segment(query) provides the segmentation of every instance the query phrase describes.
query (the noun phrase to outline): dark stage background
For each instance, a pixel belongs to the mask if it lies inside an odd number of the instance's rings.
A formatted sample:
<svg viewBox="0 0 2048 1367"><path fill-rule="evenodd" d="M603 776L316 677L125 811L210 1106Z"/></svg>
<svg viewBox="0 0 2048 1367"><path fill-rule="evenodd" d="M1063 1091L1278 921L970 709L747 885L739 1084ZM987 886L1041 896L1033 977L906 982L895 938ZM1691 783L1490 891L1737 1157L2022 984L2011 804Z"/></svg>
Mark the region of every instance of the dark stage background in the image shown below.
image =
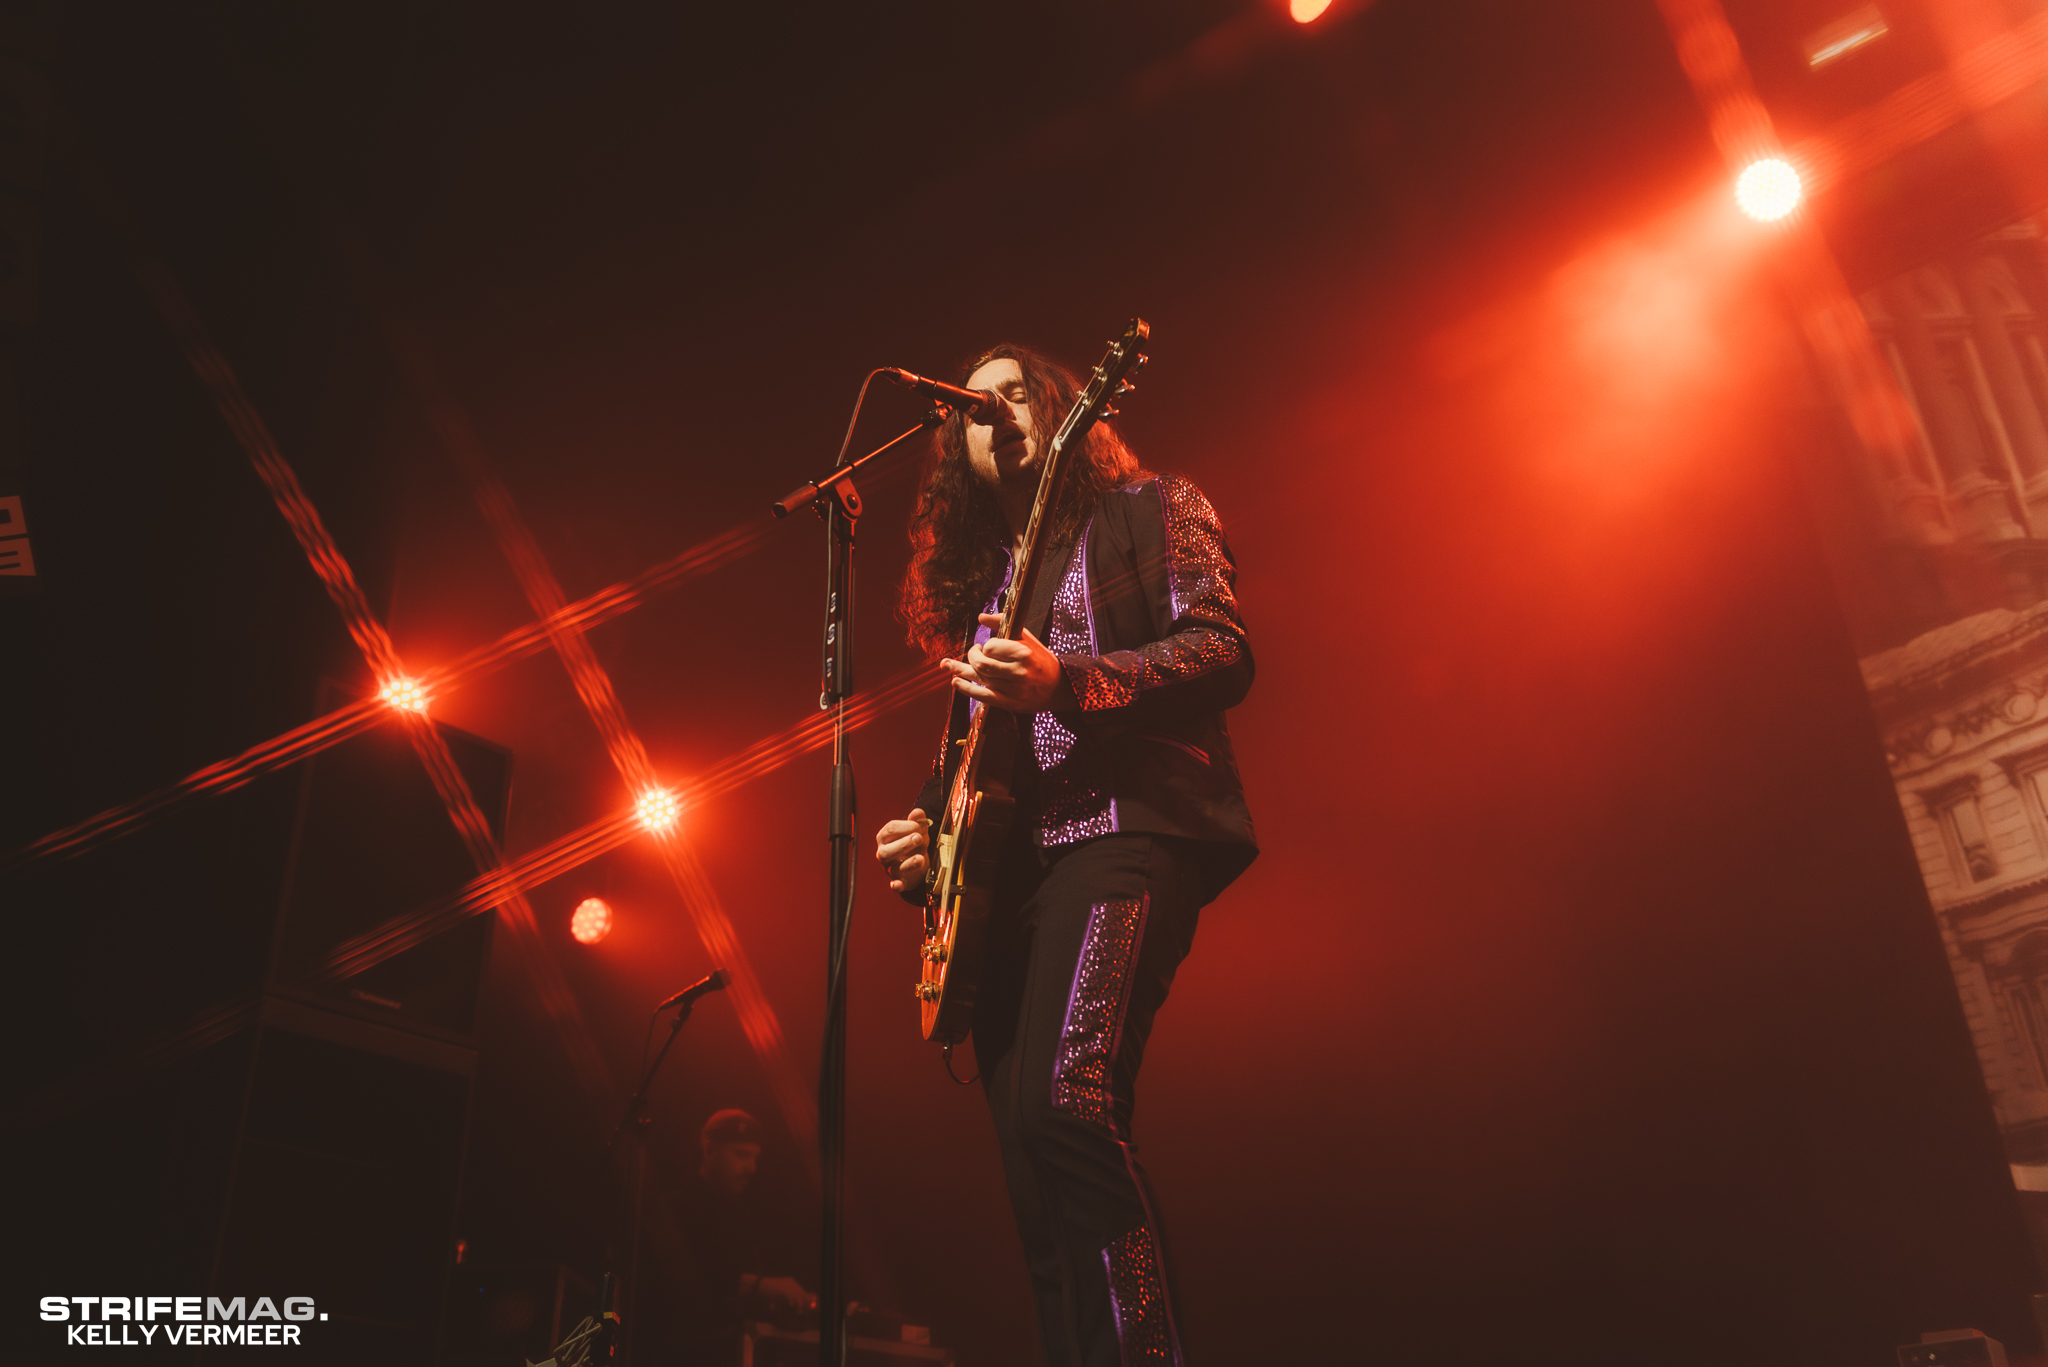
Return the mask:
<svg viewBox="0 0 2048 1367"><path fill-rule="evenodd" d="M47 82L48 135L19 418L44 591L3 604L7 849L311 718L322 678L373 687L329 603L127 267L122 233L82 183L101 176L188 293L413 664L444 660L532 616L389 345L392 316L429 352L573 598L744 521L830 460L860 377L877 364L941 374L998 337L1036 342L1082 368L1133 313L1152 321L1155 356L1123 427L1147 464L1190 474L1219 506L1238 556L1260 681L1232 722L1265 853L1211 910L1153 1040L1136 1128L1178 1247L1190 1357L1202 1363L1372 1360L1874 1364L1923 1331L1973 1324L2026 1351L2034 1265L1801 485L1802 460L1836 431L1745 232L1658 13L1649 3L1383 0L1296 30L1280 12L1211 0L1026 6L68 4L15 15L14 71ZM203 1130L209 1094L122 1074L95 1093L65 1086L227 992L281 886L290 774L0 889L17 949L12 1061L27 1166L12 1184L36 1292L198 1290L213 1232L191 1174L157 1162L168 1106ZM1029 1304L985 1115L914 1031L915 924L865 860L853 942L850 1123L855 1295L928 1321L969 1367L1030 1362ZM814 707L822 534L803 520L590 636L664 779L679 784ZM456 1236L469 1263L605 1265L613 1190L597 1172L604 1129L500 935L484 984ZM822 1012L824 756L815 751L684 816L683 831L736 922L809 1082ZM713 967L658 862L633 843L531 892L546 940L595 1030L622 1103L650 1005ZM544 653L433 701L434 717L512 752L507 849L526 851L627 800L559 663ZM670 1178L685 1172L702 1117L736 1103L770 1122L763 1181L799 1221L814 1209L805 1163L727 1001L711 999L688 1029L654 1106ZM865 484L859 677L873 687L915 663L891 620L913 472ZM913 795L938 724L927 696L857 732L863 837ZM599 894L621 923L594 948L568 937L569 909ZM916 417L901 394L877 394L861 430L875 444Z"/></svg>

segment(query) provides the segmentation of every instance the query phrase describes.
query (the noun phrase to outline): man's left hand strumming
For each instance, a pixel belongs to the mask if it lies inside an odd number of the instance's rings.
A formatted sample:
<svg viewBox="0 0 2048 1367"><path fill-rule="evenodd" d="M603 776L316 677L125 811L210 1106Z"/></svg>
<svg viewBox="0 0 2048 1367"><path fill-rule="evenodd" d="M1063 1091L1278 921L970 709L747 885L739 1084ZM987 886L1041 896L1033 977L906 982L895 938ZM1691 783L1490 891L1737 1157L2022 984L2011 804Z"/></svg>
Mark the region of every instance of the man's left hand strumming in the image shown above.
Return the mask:
<svg viewBox="0 0 2048 1367"><path fill-rule="evenodd" d="M993 638L971 648L965 661L946 658L940 663L952 676L953 687L970 697L1013 712L1032 713L1045 709L1057 693L1062 676L1059 661L1028 629L1016 640ZM992 628L1001 627L1001 616L985 613L979 616L980 624Z"/></svg>

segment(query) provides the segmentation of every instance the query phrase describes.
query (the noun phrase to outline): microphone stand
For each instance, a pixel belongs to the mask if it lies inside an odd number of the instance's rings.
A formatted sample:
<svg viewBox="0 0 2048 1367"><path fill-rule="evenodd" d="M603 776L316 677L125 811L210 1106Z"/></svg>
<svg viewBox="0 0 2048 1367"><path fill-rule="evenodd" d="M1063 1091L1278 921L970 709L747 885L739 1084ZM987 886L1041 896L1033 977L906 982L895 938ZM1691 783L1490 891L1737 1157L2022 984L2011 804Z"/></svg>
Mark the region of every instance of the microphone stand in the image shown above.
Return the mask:
<svg viewBox="0 0 2048 1367"><path fill-rule="evenodd" d="M772 506L778 519L809 503L825 522L828 551L821 710L835 710L827 837L829 850L827 996L819 1090L819 1145L823 1200L819 1298L821 1367L843 1367L847 1347L844 1269L844 1160L846 1000L846 956L853 896L855 788L846 745L845 710L853 691L853 554L861 502L850 477L872 460L944 421L945 410L934 406L918 424L877 449L796 490Z"/></svg>
<svg viewBox="0 0 2048 1367"><path fill-rule="evenodd" d="M637 1319L637 1298L640 1287L640 1262L643 1237L644 1203L647 1162L647 1130L652 1118L641 1114L653 1080L691 1014L695 1002L683 1001L668 1036L637 1086L607 1144L607 1153L614 1151L621 1136L630 1130L636 1139L631 1185L632 1219L622 1343L620 1356L629 1364L632 1360L632 1345ZM619 1327L615 1319L607 1334L616 1338ZM609 1309L608 1301L599 1307L601 1316ZM605 1278L609 1291L610 1276Z"/></svg>

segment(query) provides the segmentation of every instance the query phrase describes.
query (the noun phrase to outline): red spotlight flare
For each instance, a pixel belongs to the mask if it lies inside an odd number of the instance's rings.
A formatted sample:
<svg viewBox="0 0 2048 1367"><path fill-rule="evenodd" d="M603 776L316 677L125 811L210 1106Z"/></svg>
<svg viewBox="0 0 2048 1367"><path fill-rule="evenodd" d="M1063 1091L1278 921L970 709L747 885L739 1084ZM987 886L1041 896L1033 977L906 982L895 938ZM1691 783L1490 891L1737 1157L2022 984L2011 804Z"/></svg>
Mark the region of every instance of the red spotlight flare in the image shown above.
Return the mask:
<svg viewBox="0 0 2048 1367"><path fill-rule="evenodd" d="M579 943L590 945L601 941L612 931L614 918L612 908L603 899L592 897L583 900L574 910L571 921L571 934Z"/></svg>
<svg viewBox="0 0 2048 1367"><path fill-rule="evenodd" d="M416 911L401 914L337 946L323 966L328 975L338 980L353 977L431 938L471 916L492 911L521 895L523 889L538 886L629 842L642 831L636 816L628 811L593 822L475 878L454 893Z"/></svg>
<svg viewBox="0 0 2048 1367"><path fill-rule="evenodd" d="M745 1031L761 1059L792 1132L803 1142L814 1132L815 1121L806 1087L788 1052L780 1024L739 941L735 927L701 870L669 834L677 823L681 806L675 795L661 787L644 745L630 725L611 681L581 630L556 628L548 636L629 791L638 794L635 813L642 827L660 837L659 848L704 945L732 973L733 1001ZM506 487L492 471L465 413L439 385L427 355L393 319L393 341L412 371L445 448L471 481L473 494L536 614L550 622L565 605L561 587Z"/></svg>
<svg viewBox="0 0 2048 1367"><path fill-rule="evenodd" d="M410 678L394 678L386 681L380 691L380 699L391 707L424 715L427 709L427 693L418 680Z"/></svg>
<svg viewBox="0 0 2048 1367"><path fill-rule="evenodd" d="M1832 391L1848 412L1857 434L1885 465L1889 478L1906 490L1902 514L1916 522L1911 461L1920 436L1917 415L1882 352L1829 247L1814 224L1791 222L1783 248L1788 264L1784 274L1803 329ZM1658 0L1682 64L1728 166L1746 166L1779 153L1776 136L1719 0ZM1852 138L1843 133L1864 116L1849 119L1834 132L1792 154L1791 161L1807 184L1823 191L1842 170L1932 134L1945 77L1918 90L1903 87L1884 103L1908 97ZM1994 56L2002 71L2021 59L2003 50ZM1828 158L1817 155L1826 143L1834 146ZM1906 117L1910 109L1925 116Z"/></svg>
<svg viewBox="0 0 2048 1367"><path fill-rule="evenodd" d="M359 700L167 786L107 810L0 857L0 873L49 857L73 857L126 833L188 799L231 791L259 776L296 763L385 721L389 699L379 696ZM508 663L547 649L553 632L590 628L630 611L656 592L740 558L759 541L761 533L750 522L688 549L640 573L504 635L412 680L424 696L469 683Z"/></svg>
<svg viewBox="0 0 2048 1367"><path fill-rule="evenodd" d="M0 873L51 857L76 857L101 844L125 836L148 821L194 798L231 791L263 774L290 766L381 723L388 703L382 696L362 699L140 797L108 809L0 857ZM546 650L560 634L587 630L635 609L655 594L744 557L767 535L768 524L749 520L647 569L512 631L412 680L428 696L469 683L506 664ZM869 480L892 476L912 468L916 451L888 460Z"/></svg>
<svg viewBox="0 0 2048 1367"><path fill-rule="evenodd" d="M1332 0L1290 0L1289 12L1291 16L1297 23L1308 24L1322 16L1330 6Z"/></svg>
<svg viewBox="0 0 2048 1367"><path fill-rule="evenodd" d="M1784 218L1796 209L1802 198L1802 180L1792 165L1782 158L1768 157L1755 160L1745 167L1736 180L1734 193L1738 206L1744 215L1758 222L1774 222Z"/></svg>
<svg viewBox="0 0 2048 1367"><path fill-rule="evenodd" d="M673 829L679 819L680 803L674 794L665 790L655 789L642 794L636 804L636 815L641 824L649 831L659 834L665 833Z"/></svg>
<svg viewBox="0 0 2048 1367"><path fill-rule="evenodd" d="M506 904L517 910L527 906L520 891L551 879L627 842L644 825L637 809L600 820L481 875L452 897L394 918L338 947L326 963L327 972L337 980L355 976L472 915ZM699 936L712 956L734 966L743 975L738 982L741 1026L762 1059L782 1062L786 1048L775 1013L769 1010L728 915L685 841L659 840L658 847L694 919ZM695 801L728 791L810 750L829 746L833 735L829 714L815 714L785 732L756 744L705 774L689 793ZM933 670L915 667L848 707L844 725L851 731L909 699L946 684ZM785 1067L770 1066L769 1081L794 1132L807 1137L816 1123L807 1092L792 1085ZM760 1001L759 1009L746 1009L749 1001Z"/></svg>
<svg viewBox="0 0 2048 1367"><path fill-rule="evenodd" d="M398 915L336 947L324 965L326 973L337 979L352 977L431 938L472 915L491 911L523 890L543 884L625 844L645 831L636 809L607 816L560 837L478 877L453 894L423 908ZM703 774L688 790L689 799L699 803L731 791L786 764L807 751L827 748L833 739L830 714L814 714L781 734L764 739ZM857 696L847 710L846 725L850 732L910 699L936 691L947 682L932 669L912 668L873 692ZM726 943L731 930L718 928L714 917L699 929L706 939ZM681 842L663 841L663 848L680 847Z"/></svg>
<svg viewBox="0 0 2048 1367"><path fill-rule="evenodd" d="M94 166L79 163L71 167L130 256L131 264L273 493L367 656L395 667L396 657L380 625L371 620L350 575L288 468L283 469L272 439L221 356L211 347L176 283L148 247L119 198ZM194 798L235 790L259 775L292 765L379 723L386 700L365 698L160 788L0 855L0 873L50 857L76 857ZM577 602L562 607L414 681L423 693L464 682L543 649L566 632L582 631L634 609L654 593L729 562L752 550L770 530L764 521L751 520ZM914 465L918 452L908 446L871 473L870 481L899 474Z"/></svg>
<svg viewBox="0 0 2048 1367"><path fill-rule="evenodd" d="M129 253L130 265L275 502L376 678L388 680L406 677L392 640L371 611L358 582L261 416L249 400L223 355L211 345L197 316L169 271L149 248L136 223L95 167L76 164L71 168ZM544 1009L553 1020L580 1080L593 1097L607 1096L612 1086L604 1060L558 967L547 955L531 907L520 893L505 902L504 922L534 979ZM485 822L440 733L422 716L408 711L409 737L480 872L497 869L502 864Z"/></svg>

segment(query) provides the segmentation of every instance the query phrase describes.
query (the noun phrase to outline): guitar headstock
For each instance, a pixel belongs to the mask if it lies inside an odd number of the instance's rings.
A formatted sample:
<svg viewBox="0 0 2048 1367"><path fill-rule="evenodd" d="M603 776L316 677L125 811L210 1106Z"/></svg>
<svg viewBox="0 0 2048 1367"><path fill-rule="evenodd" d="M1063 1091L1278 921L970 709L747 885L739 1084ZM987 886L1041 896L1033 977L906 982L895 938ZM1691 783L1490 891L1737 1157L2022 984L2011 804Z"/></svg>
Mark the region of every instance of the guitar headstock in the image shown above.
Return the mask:
<svg viewBox="0 0 2048 1367"><path fill-rule="evenodd" d="M1145 345L1149 337L1149 326L1141 319L1133 318L1096 367L1087 385L1053 440L1053 449L1057 452L1082 436L1101 418L1116 416L1115 402L1136 388L1129 377L1146 362Z"/></svg>

